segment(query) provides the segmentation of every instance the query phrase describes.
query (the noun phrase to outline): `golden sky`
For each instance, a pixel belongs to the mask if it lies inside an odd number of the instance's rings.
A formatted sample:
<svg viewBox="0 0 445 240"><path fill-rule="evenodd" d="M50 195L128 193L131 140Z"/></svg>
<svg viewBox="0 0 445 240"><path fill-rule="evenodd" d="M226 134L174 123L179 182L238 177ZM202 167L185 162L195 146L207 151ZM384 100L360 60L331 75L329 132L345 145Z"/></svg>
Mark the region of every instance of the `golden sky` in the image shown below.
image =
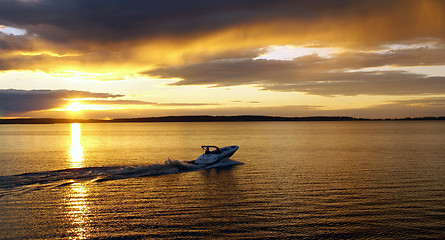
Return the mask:
<svg viewBox="0 0 445 240"><path fill-rule="evenodd" d="M385 117L445 116L445 0L389 0L261 1L208 1L76 0L70 1L48 0L2 0L0 4L0 117L45 117L118 118L172 115L241 115L245 114L290 116L339 115L376 118Z"/></svg>

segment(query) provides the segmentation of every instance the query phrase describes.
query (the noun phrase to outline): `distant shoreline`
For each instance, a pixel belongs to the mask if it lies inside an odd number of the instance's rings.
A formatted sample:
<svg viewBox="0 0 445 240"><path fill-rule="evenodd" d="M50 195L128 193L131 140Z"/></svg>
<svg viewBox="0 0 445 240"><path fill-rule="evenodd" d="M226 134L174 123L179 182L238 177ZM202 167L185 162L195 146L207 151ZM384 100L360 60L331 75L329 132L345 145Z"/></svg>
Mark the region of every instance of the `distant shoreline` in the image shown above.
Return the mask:
<svg viewBox="0 0 445 240"><path fill-rule="evenodd" d="M410 121L414 120L418 121L440 120L445 120L445 116L437 117L395 118L374 119L362 118L357 118L345 116L321 116L299 117L285 117L273 116L251 115L220 116L203 115L194 115L190 116L169 116L157 117L135 118L122 118L106 120L96 119L76 119L54 118L27 118L5 119L0 119L0 124L44 124L67 123L109 123L132 122L242 122L244 121L249 122L272 121Z"/></svg>

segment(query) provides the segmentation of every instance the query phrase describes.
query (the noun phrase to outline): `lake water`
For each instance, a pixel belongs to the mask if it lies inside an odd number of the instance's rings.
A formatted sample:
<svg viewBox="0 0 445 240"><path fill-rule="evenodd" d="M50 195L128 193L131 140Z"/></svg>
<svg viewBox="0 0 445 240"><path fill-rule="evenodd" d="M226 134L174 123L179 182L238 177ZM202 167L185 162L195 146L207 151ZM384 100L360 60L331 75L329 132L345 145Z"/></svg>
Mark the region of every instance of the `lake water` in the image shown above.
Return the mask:
<svg viewBox="0 0 445 240"><path fill-rule="evenodd" d="M445 239L445 122L441 121L376 122L236 122L214 123L108 123L29 125L0 125L0 239L67 239L144 238L207 239L211 238L234 239L257 238L358 239L381 238L394 239ZM223 162L217 168L203 169L180 162L194 159L202 153L200 146L206 144L222 146L237 145L241 148L230 159Z"/></svg>

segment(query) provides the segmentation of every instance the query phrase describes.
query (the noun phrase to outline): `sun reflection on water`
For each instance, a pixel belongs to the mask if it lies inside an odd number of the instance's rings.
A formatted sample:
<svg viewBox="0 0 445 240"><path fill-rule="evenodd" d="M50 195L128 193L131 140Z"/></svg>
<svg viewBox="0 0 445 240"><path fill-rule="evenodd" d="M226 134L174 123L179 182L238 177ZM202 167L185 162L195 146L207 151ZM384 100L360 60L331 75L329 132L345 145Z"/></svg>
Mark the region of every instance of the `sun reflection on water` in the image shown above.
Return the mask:
<svg viewBox="0 0 445 240"><path fill-rule="evenodd" d="M80 123L72 123L71 126L71 144L69 152L69 159L70 167L73 168L79 168L83 167L83 160L84 162L83 155L83 149L81 143L81 127Z"/></svg>
<svg viewBox="0 0 445 240"><path fill-rule="evenodd" d="M76 182L71 180L70 188L67 190L66 197L66 204L67 208L66 213L66 217L71 225L72 226L69 231L69 239L86 239L90 237L91 230L90 223L90 211L88 197L88 188L86 182ZM68 163L71 168L80 168L84 167L84 158L83 149L81 143L81 123L72 123L71 126L71 146L70 144Z"/></svg>
<svg viewBox="0 0 445 240"><path fill-rule="evenodd" d="M90 225L90 220L89 216L90 212L88 201L88 194L87 187L82 183L74 183L70 185L69 193L68 191L67 196L67 210L66 215L68 219L72 226L69 231L70 235L69 239L85 239L89 238L91 230Z"/></svg>

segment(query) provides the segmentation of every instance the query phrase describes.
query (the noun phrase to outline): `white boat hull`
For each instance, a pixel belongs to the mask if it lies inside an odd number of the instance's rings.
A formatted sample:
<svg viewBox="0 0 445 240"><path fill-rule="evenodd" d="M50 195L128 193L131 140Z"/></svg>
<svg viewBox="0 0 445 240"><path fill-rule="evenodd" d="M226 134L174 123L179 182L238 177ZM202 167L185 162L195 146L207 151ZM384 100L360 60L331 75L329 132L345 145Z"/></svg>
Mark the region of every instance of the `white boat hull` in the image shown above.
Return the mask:
<svg viewBox="0 0 445 240"><path fill-rule="evenodd" d="M202 154L201 156L196 159L193 163L198 164L206 165L213 164L222 160L222 159L226 159L232 156L239 148L238 146L234 145L233 146L229 146L221 148L220 148L218 152L210 152Z"/></svg>

